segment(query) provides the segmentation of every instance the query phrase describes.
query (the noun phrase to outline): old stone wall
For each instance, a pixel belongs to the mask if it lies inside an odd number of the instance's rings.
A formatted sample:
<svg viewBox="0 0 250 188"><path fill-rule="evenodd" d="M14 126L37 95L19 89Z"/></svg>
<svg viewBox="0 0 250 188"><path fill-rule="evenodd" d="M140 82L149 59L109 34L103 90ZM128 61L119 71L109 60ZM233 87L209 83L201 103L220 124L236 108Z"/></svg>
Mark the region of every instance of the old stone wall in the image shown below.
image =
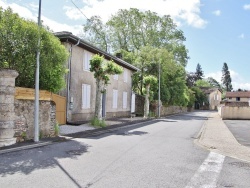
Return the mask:
<svg viewBox="0 0 250 188"><path fill-rule="evenodd" d="M15 106L15 120L14 127L15 135L14 135L17 139L17 143L26 139L28 140L33 139L34 135L34 111L35 109L34 104L34 100L28 100L16 99L14 104ZM56 123L56 107L54 102L52 101L39 101L39 119L40 137L51 137L55 135L55 132L54 127Z"/></svg>

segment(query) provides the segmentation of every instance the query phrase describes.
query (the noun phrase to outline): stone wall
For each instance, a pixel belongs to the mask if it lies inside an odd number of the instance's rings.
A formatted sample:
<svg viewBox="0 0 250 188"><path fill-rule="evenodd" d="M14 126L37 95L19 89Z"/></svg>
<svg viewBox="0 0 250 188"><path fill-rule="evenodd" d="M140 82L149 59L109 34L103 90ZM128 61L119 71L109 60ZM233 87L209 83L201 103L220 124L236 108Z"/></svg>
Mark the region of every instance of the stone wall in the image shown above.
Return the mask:
<svg viewBox="0 0 250 188"><path fill-rule="evenodd" d="M218 107L218 112L221 117L223 120L228 119L235 119L250 120L250 107L248 106L222 106Z"/></svg>
<svg viewBox="0 0 250 188"><path fill-rule="evenodd" d="M17 138L17 142L20 142L26 139L29 140L34 138L34 111L35 109L34 104L34 100L28 100L16 99L14 104L15 106L15 122L14 127L15 135L13 135ZM52 101L39 101L39 121L40 137L51 137L55 135L54 125L56 124L56 107L54 102Z"/></svg>

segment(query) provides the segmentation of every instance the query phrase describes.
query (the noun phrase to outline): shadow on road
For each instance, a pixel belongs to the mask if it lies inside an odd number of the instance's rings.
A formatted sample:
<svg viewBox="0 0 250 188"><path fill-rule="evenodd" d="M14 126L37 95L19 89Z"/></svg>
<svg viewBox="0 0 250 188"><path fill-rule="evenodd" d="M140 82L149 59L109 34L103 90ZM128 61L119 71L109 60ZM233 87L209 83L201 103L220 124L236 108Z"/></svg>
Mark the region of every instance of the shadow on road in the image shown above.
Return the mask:
<svg viewBox="0 0 250 188"><path fill-rule="evenodd" d="M75 159L80 155L82 155L88 151L89 146L79 142L72 140L70 141L51 145L32 149L9 153L3 154L0 155L0 177L4 177L11 174L20 173L28 175L34 170L51 168L58 167L71 179L76 184L75 180L67 174L66 170L61 167L56 159L68 158Z"/></svg>

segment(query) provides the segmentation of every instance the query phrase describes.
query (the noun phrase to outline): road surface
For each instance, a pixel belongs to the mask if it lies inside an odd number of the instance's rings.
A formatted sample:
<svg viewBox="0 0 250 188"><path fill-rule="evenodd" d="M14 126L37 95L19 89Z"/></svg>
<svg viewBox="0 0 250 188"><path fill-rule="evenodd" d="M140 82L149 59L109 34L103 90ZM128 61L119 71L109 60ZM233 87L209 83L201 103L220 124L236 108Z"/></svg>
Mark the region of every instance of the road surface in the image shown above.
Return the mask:
<svg viewBox="0 0 250 188"><path fill-rule="evenodd" d="M196 145L194 142L203 124L209 115L209 112L193 112L187 114L169 117L156 121L145 123L126 129L122 129L114 132L86 138L74 138L70 141L55 144L39 148L4 154L0 154L0 187L7 188L17 187L22 188L36 187L41 188L56 187L65 188L69 187L114 188L184 188L199 187L208 188L219 187L250 188L250 164L245 162L230 158L207 150Z"/></svg>

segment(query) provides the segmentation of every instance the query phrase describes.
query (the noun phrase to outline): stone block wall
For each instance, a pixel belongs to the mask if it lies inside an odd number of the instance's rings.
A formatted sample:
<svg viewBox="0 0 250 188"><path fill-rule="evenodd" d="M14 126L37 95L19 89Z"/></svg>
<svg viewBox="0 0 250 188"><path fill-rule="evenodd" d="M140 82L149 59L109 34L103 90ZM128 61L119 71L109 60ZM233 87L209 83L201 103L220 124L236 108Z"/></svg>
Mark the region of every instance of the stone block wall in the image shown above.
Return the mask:
<svg viewBox="0 0 250 188"><path fill-rule="evenodd" d="M15 116L14 127L15 135L13 135L17 138L17 142L21 142L25 139L29 140L34 138L34 111L35 109L34 104L34 100L30 100L16 99L14 104L15 106ZM39 122L40 136L45 137L53 137L55 134L54 126L56 123L56 107L54 102L52 101L39 101Z"/></svg>

